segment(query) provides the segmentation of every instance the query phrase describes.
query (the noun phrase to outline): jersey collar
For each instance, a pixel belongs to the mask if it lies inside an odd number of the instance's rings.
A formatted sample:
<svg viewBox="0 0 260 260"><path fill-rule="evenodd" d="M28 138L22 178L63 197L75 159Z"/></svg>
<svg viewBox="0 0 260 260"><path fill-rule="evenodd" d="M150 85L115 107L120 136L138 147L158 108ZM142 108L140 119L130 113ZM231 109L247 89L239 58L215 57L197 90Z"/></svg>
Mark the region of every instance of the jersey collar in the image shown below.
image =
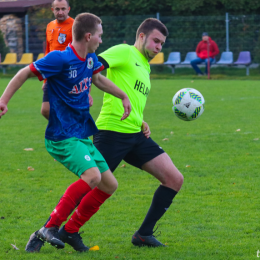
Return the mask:
<svg viewBox="0 0 260 260"><path fill-rule="evenodd" d="M149 65L149 63L145 56L133 45L132 46L132 47L137 54L142 60L144 63L148 63Z"/></svg>
<svg viewBox="0 0 260 260"><path fill-rule="evenodd" d="M143 64L150 72L150 65L148 61L144 55L133 45L131 46L133 49L135 53L136 51L136 53L143 63Z"/></svg>
<svg viewBox="0 0 260 260"><path fill-rule="evenodd" d="M74 47L69 43L69 46L72 50L75 55L76 55L78 59L84 62L86 61L86 58L84 59L79 56L76 51Z"/></svg>

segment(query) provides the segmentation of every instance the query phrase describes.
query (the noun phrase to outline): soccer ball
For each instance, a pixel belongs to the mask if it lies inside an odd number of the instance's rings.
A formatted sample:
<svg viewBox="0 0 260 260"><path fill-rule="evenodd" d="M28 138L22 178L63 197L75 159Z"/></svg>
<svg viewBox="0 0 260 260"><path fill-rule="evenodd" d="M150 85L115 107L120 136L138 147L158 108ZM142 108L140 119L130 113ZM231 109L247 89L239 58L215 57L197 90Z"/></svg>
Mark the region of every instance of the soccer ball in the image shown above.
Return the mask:
<svg viewBox="0 0 260 260"><path fill-rule="evenodd" d="M200 92L195 89L189 88L185 88L180 90L174 95L174 96L172 100L173 106L172 108L175 115L182 120L187 121L191 121L196 119L201 116L204 110L204 105L205 101L204 98Z"/></svg>

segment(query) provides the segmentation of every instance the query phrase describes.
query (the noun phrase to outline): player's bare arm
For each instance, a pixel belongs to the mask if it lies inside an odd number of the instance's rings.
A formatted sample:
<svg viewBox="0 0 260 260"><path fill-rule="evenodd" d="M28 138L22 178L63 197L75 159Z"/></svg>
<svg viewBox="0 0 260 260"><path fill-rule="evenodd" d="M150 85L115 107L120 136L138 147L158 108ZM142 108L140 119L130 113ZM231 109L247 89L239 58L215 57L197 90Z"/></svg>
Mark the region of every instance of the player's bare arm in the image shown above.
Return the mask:
<svg viewBox="0 0 260 260"><path fill-rule="evenodd" d="M126 119L129 115L131 111L131 106L130 101L126 93L124 92L120 89L111 81L99 73L98 73L94 75L93 76L92 80L96 87L97 87L103 91L113 95L118 98L122 99L122 101L124 109L124 113L121 119L122 120Z"/></svg>
<svg viewBox="0 0 260 260"><path fill-rule="evenodd" d="M9 101L17 90L21 87L26 80L31 77L35 77L35 76L30 69L29 66L27 66L19 71L9 83L0 99L0 111L2 111L0 114L0 119L8 110L7 105Z"/></svg>

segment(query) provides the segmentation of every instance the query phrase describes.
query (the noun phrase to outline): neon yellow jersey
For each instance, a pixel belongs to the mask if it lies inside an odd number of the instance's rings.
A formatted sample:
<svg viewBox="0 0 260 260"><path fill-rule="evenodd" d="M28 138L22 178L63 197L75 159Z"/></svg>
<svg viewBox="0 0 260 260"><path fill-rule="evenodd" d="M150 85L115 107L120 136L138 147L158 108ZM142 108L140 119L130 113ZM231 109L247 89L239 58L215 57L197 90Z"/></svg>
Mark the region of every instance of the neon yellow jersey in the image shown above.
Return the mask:
<svg viewBox="0 0 260 260"><path fill-rule="evenodd" d="M150 81L150 66L147 59L136 49L136 47L125 44L121 44L113 47L107 50L99 55L109 64L109 68L107 71L107 78L113 82L128 95L131 103L132 110L129 117L122 121L120 120L124 111L122 104L122 100L113 96L113 95L106 93L104 95L102 108L96 123L98 129L114 131L124 133L135 133L140 132L143 119L143 113L151 86Z"/></svg>

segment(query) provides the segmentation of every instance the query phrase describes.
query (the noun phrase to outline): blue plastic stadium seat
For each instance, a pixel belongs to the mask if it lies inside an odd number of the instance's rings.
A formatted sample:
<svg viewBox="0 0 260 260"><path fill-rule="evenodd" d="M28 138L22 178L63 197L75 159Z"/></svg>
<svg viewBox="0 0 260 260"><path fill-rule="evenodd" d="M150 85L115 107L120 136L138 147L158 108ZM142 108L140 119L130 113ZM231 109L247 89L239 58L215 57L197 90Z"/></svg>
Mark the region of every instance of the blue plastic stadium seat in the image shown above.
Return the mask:
<svg viewBox="0 0 260 260"><path fill-rule="evenodd" d="M169 65L173 65L180 64L181 60L181 56L180 52L171 52L169 55L168 59L165 63L164 61L164 64Z"/></svg>
<svg viewBox="0 0 260 260"><path fill-rule="evenodd" d="M165 62L164 63L165 65L169 65L172 69L172 73L174 74L175 70L175 65L180 64L181 62L181 53L179 52L171 52L169 55L168 60Z"/></svg>
<svg viewBox="0 0 260 260"><path fill-rule="evenodd" d="M190 65L190 62L195 59L198 58L196 52L188 52L186 55L185 60L182 62L180 63L183 65Z"/></svg>
<svg viewBox="0 0 260 260"><path fill-rule="evenodd" d="M221 56L219 61L215 63L218 64L229 65L233 63L233 52L222 52Z"/></svg>
<svg viewBox="0 0 260 260"><path fill-rule="evenodd" d="M249 73L249 66L251 63L251 55L249 51L243 51L239 53L239 56L236 62L233 63L236 65L245 65L246 67L246 74L248 77Z"/></svg>

